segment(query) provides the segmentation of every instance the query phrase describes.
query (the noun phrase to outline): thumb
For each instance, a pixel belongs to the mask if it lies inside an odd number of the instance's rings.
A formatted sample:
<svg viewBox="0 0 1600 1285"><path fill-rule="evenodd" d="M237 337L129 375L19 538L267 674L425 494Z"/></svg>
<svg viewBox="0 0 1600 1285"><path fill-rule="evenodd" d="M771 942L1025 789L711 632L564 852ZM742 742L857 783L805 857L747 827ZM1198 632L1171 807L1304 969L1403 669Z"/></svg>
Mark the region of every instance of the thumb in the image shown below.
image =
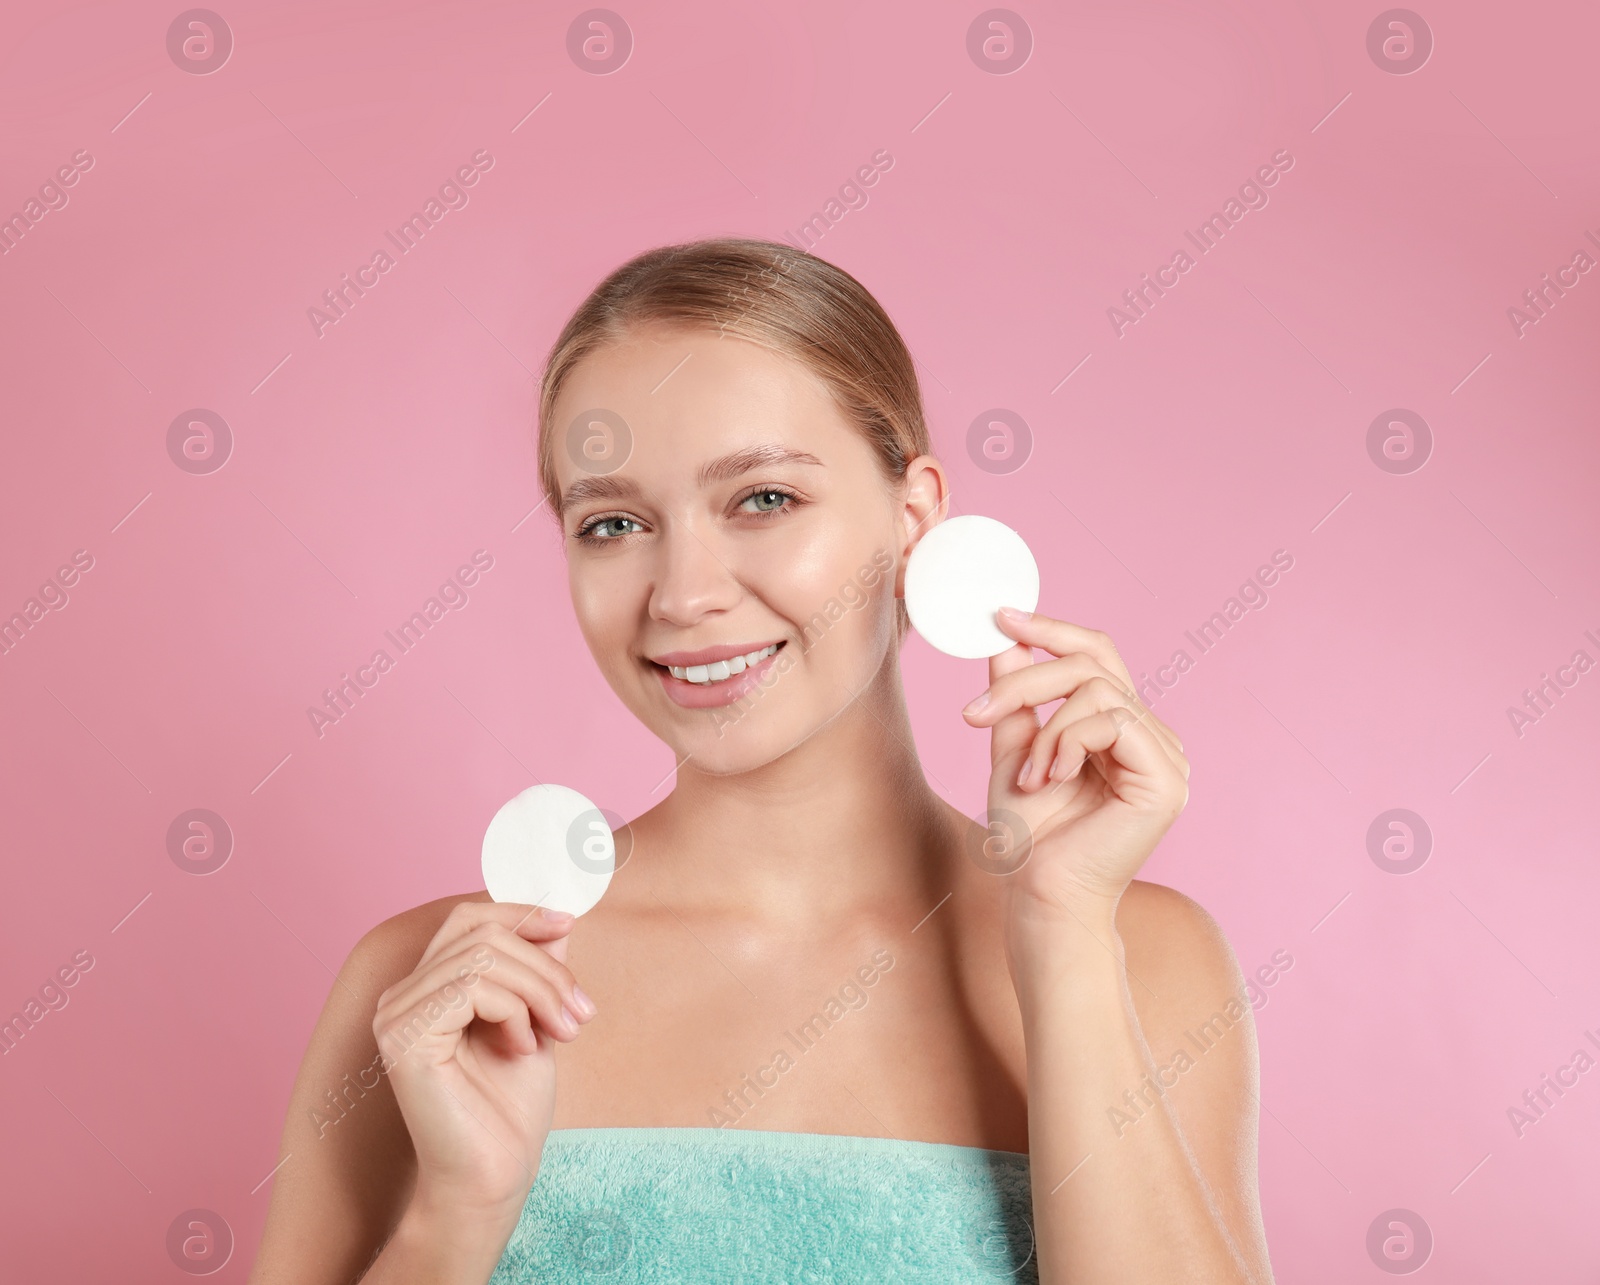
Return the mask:
<svg viewBox="0 0 1600 1285"><path fill-rule="evenodd" d="M991 728L991 768L1009 760L1018 762L1031 746L1040 726L1036 710L1030 706L1023 706L998 720ZM989 659L990 689L1000 677L1033 665L1032 648L1021 642Z"/></svg>

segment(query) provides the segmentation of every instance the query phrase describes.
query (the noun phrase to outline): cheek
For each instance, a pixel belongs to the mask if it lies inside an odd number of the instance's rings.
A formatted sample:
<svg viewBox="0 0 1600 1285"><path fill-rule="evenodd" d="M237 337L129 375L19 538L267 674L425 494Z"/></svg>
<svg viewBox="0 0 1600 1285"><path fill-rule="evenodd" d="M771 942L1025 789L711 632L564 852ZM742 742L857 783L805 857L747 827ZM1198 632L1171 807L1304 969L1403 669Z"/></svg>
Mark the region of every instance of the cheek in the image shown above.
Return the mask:
<svg viewBox="0 0 1600 1285"><path fill-rule="evenodd" d="M575 618L593 654L603 667L609 662L609 650L621 651L628 634L618 626L629 618L632 598L628 577L619 570L620 560L616 563L569 563L568 583Z"/></svg>
<svg viewBox="0 0 1600 1285"><path fill-rule="evenodd" d="M837 592L849 573L848 551L839 531L817 525L808 530L794 532L793 538L762 552L760 573L763 585L778 600L795 609L807 611Z"/></svg>
<svg viewBox="0 0 1600 1285"><path fill-rule="evenodd" d="M874 669L880 658L876 641L893 633L893 581L872 567L873 545L863 540L862 532L830 525L801 534L781 552L774 547L755 581L769 605L782 614L799 635L809 664L841 676L860 668Z"/></svg>

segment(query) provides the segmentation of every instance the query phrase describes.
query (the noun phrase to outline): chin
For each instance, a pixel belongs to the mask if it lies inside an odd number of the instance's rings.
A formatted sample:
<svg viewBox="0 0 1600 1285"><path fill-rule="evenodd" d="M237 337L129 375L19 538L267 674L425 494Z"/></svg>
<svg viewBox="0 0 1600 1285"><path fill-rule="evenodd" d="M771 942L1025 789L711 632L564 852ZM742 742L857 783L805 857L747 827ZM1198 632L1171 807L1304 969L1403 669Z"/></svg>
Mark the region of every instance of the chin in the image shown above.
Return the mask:
<svg viewBox="0 0 1600 1285"><path fill-rule="evenodd" d="M780 758L812 736L822 725L813 719L799 720L783 717L781 711L756 704L740 716L734 711L725 712L719 720L706 719L703 726L687 734L681 727L673 729L680 761L687 754L698 770L711 775L733 775L758 769Z"/></svg>
<svg viewBox="0 0 1600 1285"><path fill-rule="evenodd" d="M772 690L742 704L717 710L696 711L691 719L681 717L690 711L675 711L663 719L660 709L653 709L647 723L658 738L671 747L678 763L692 763L696 771L715 776L730 776L757 770L783 757L826 726L841 711L833 709L823 711L795 686L786 691Z"/></svg>

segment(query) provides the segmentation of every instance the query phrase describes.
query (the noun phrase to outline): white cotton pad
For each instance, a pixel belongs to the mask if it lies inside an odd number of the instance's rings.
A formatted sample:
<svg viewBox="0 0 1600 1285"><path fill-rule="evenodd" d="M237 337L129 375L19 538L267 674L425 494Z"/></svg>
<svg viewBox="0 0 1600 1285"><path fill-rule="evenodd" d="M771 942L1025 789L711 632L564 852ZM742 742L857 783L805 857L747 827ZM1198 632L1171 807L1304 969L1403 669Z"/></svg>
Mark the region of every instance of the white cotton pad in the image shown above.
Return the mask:
<svg viewBox="0 0 1600 1285"><path fill-rule="evenodd" d="M592 908L605 892L615 868L615 847L613 834L601 810L581 794L561 785L537 784L519 793L498 810L485 832L482 849L482 871L486 887L494 901L530 904L580 915Z"/></svg>
<svg viewBox="0 0 1600 1285"><path fill-rule="evenodd" d="M911 624L933 647L949 655L971 659L991 657L1017 644L995 624L995 613L1004 605L1032 613L1037 605L1040 591L1039 567L1020 534L997 520L977 515L964 515L945 520L928 531L912 550L905 572L905 600Z"/></svg>

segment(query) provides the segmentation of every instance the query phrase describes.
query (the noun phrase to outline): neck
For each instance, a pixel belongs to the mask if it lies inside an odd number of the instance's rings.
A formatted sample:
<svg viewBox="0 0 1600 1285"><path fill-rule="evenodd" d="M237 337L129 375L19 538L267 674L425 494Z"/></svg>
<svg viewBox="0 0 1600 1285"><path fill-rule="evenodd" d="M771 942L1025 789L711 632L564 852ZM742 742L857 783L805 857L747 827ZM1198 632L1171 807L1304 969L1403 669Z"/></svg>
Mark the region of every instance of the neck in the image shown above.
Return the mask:
<svg viewBox="0 0 1600 1285"><path fill-rule="evenodd" d="M679 769L676 788L667 799L634 822L635 854L650 866L650 893L678 913L725 914L787 923L853 915L864 910L894 914L935 902L948 889L951 857L958 857L960 814L928 785L915 750L897 664L891 661L868 689L805 742L757 770L730 776L699 772L690 760Z"/></svg>

